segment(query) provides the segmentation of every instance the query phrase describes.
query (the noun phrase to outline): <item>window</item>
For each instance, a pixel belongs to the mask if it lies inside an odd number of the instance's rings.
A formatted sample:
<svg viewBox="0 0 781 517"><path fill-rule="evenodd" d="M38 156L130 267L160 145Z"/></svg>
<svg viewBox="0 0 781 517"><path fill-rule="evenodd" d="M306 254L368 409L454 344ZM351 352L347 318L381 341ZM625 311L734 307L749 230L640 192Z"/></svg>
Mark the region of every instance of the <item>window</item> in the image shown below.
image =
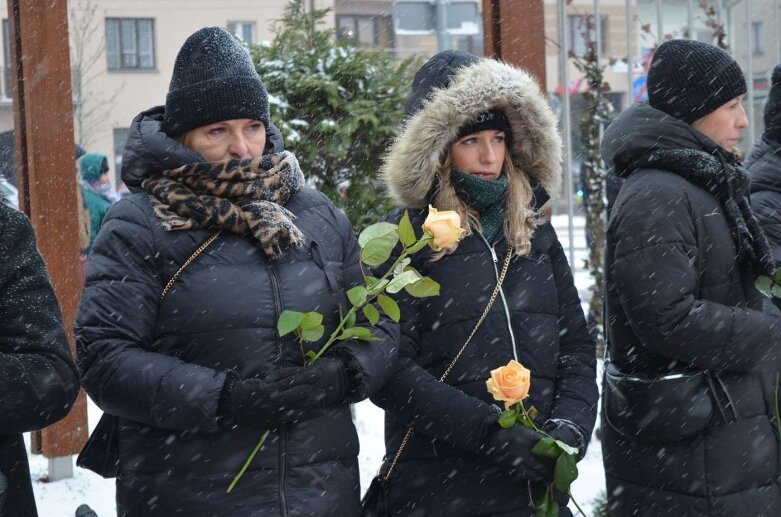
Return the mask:
<svg viewBox="0 0 781 517"><path fill-rule="evenodd" d="M751 37L752 51L754 55L759 55L764 53L763 28L763 22L759 21L752 21L751 24Z"/></svg>
<svg viewBox="0 0 781 517"><path fill-rule="evenodd" d="M567 15L571 51L572 49L577 55L581 56L586 53L586 36L587 25L592 25L588 31L588 39L595 42L596 38L596 28L593 24L593 16L589 15ZM601 55L607 54L608 32L607 15L600 15L600 23Z"/></svg>
<svg viewBox="0 0 781 517"><path fill-rule="evenodd" d="M4 62L3 66L2 89L2 97L7 99L12 97L12 77L10 43L10 29L8 19L2 19L2 32L3 56Z"/></svg>
<svg viewBox="0 0 781 517"><path fill-rule="evenodd" d="M154 45L154 28L153 19L135 18L106 18L106 49L108 70L150 70L155 68Z"/></svg>
<svg viewBox="0 0 781 517"><path fill-rule="evenodd" d="M388 16L344 15L340 15L336 17L337 35L337 39L342 40L346 40L351 39L364 45L377 46L388 49L394 47L394 40L392 24L392 18Z"/></svg>
<svg viewBox="0 0 781 517"><path fill-rule="evenodd" d="M228 32L232 33L240 40L246 44L249 45L255 44L255 22L245 22L237 21L235 22L228 22L227 27Z"/></svg>

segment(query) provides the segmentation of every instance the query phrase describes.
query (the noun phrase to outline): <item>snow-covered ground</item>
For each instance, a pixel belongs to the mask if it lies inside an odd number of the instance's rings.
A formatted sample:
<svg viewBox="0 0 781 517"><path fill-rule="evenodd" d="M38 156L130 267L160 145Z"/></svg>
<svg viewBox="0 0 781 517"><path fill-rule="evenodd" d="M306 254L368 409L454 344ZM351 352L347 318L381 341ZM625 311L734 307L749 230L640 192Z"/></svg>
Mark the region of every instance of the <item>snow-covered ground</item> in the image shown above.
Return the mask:
<svg viewBox="0 0 781 517"><path fill-rule="evenodd" d="M54 482L43 482L47 471L47 460L38 455L30 455L31 470L39 513L43 517L72 517L77 507L83 503L89 504L100 517L105 517L117 514L114 499L114 480L105 480L89 471L75 467L73 478ZM361 485L364 491L380 465L384 451L383 411L367 401L355 405L355 418L361 445L359 460L361 469ZM585 459L579 463L580 476L573 486L573 495L589 515L590 502L605 490L604 474L600 444L594 436ZM573 240L575 281L582 299L588 295L589 276L583 268L583 262L587 255L583 217L576 217L574 221ZM555 216L553 222L565 250L569 255L569 238L567 216ZM96 424L101 414L99 409L90 402L88 414L90 429Z"/></svg>

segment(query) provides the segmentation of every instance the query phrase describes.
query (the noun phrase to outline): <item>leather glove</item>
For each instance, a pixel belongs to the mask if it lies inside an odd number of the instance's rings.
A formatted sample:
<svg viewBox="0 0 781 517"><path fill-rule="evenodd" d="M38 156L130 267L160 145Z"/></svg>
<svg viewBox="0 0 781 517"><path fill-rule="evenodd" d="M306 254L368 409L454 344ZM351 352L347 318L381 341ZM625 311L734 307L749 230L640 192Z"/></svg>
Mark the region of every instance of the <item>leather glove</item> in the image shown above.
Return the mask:
<svg viewBox="0 0 781 517"><path fill-rule="evenodd" d="M231 423L242 426L273 428L279 425L304 419L309 410L343 401L347 394L348 379L343 362L336 358L322 358L310 367L300 367L284 368L273 372L263 379L253 378L241 379L233 372L229 372L221 394L218 409L219 416Z"/></svg>
<svg viewBox="0 0 781 517"><path fill-rule="evenodd" d="M577 426L569 421L561 420L553 420L545 423L542 429L555 439L561 441L570 446L578 449L578 453L575 460L579 461L585 456L587 444L583 437L583 434Z"/></svg>
<svg viewBox="0 0 781 517"><path fill-rule="evenodd" d="M515 425L508 429L504 429L497 424L489 431L482 451L484 455L505 468L508 473L518 479L536 482L548 482L552 480L555 463L548 459L535 455L531 451L538 441L544 438L542 434L519 425Z"/></svg>

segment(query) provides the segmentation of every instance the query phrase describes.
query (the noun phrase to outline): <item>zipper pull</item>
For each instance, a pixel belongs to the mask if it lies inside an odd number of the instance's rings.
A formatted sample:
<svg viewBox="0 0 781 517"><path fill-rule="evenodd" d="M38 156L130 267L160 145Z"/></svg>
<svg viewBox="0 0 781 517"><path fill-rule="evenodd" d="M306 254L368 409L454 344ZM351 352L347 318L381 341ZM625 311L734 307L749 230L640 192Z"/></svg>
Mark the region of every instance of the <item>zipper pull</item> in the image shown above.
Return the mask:
<svg viewBox="0 0 781 517"><path fill-rule="evenodd" d="M494 248L493 247L489 247L492 257L494 263L498 263L498 258Z"/></svg>

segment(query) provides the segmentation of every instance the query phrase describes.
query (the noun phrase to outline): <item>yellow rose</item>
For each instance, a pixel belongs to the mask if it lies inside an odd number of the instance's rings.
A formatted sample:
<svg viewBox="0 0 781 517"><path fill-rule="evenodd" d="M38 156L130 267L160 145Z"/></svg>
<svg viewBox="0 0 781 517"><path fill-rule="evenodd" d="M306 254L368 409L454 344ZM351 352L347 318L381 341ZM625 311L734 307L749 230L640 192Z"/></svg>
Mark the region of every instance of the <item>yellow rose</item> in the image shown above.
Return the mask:
<svg viewBox="0 0 781 517"><path fill-rule="evenodd" d="M504 401L507 410L512 405L524 399L528 396L531 382L531 372L518 362L511 359L507 365L491 371L491 378L486 381L487 388L496 401Z"/></svg>
<svg viewBox="0 0 781 517"><path fill-rule="evenodd" d="M459 241L465 231L461 227L461 223L460 216L454 211L439 211L435 208L429 205L429 212L423 224L423 230L433 233L433 240L430 246L436 251L449 247Z"/></svg>

